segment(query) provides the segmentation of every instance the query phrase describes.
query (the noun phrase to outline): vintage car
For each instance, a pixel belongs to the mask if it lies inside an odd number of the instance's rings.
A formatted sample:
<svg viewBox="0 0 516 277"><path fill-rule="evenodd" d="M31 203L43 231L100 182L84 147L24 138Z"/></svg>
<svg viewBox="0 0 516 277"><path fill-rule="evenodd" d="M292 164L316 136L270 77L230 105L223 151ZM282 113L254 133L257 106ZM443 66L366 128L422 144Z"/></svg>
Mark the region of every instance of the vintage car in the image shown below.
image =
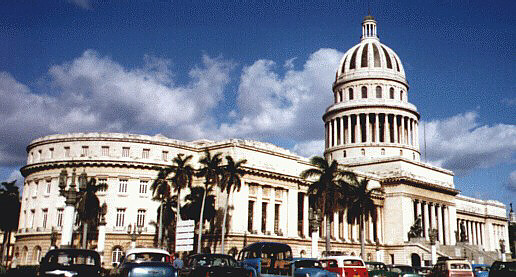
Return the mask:
<svg viewBox="0 0 516 277"><path fill-rule="evenodd" d="M331 272L337 273L339 276L345 276L368 277L367 269L363 261L360 257L352 256L327 256L320 260L323 266L323 268Z"/></svg>
<svg viewBox="0 0 516 277"><path fill-rule="evenodd" d="M337 277L337 274L323 269L321 262L315 259L307 258L293 258L290 264L291 276L296 277L304 277L308 276L313 277Z"/></svg>
<svg viewBox="0 0 516 277"><path fill-rule="evenodd" d="M440 260L433 266L431 273L427 276L436 277L447 277L451 276L456 277L474 277L471 265L468 261L461 259L443 259L445 260Z"/></svg>
<svg viewBox="0 0 516 277"><path fill-rule="evenodd" d="M506 262L500 261L495 261L491 266L489 273L489 277L508 276L516 276L516 261L510 261Z"/></svg>
<svg viewBox="0 0 516 277"><path fill-rule="evenodd" d="M398 276L403 277L418 277L422 275L418 274L415 268L409 265L393 264L395 265L388 265L387 267L390 272L398 274Z"/></svg>
<svg viewBox="0 0 516 277"><path fill-rule="evenodd" d="M116 276L123 277L131 276L132 277L143 277L147 276L158 277L178 277L178 272L173 266L170 260L170 253L164 250L153 248L135 248L127 251L116 271Z"/></svg>
<svg viewBox="0 0 516 277"><path fill-rule="evenodd" d="M475 277L487 277L489 276L489 272L490 266L486 264L472 264L472 266L473 272Z"/></svg>
<svg viewBox="0 0 516 277"><path fill-rule="evenodd" d="M223 254L196 254L188 256L183 267L179 272L179 276L184 277L204 276L216 277L220 276L237 277L252 277L252 271L245 269L238 264L232 256Z"/></svg>
<svg viewBox="0 0 516 277"><path fill-rule="evenodd" d="M238 260L243 267L250 270L254 277L258 277L265 276L269 277L274 276L290 276L291 272L289 266L292 259L292 251L290 246L284 243L270 242L257 242L243 248L238 255Z"/></svg>
<svg viewBox="0 0 516 277"><path fill-rule="evenodd" d="M371 277L373 276L392 277L397 277L400 275L397 273L389 271L387 267L384 263L380 262L365 262L368 271L368 275Z"/></svg>
<svg viewBox="0 0 516 277"><path fill-rule="evenodd" d="M95 250L77 249L54 249L47 252L40 264L38 275L47 277L54 276L74 277L89 276L101 276L102 269L100 263L100 255Z"/></svg>

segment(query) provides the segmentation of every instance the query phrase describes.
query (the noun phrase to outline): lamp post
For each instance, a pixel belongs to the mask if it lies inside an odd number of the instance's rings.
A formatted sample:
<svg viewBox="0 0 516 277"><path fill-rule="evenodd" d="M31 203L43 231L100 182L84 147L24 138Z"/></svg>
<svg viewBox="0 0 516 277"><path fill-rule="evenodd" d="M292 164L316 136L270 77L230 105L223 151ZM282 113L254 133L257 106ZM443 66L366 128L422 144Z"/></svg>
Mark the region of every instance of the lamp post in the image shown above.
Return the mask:
<svg viewBox="0 0 516 277"><path fill-rule="evenodd" d="M86 188L87 176L85 172L81 173L78 178L79 186L79 190L76 189L76 171L74 168L70 177L69 177L66 169L63 169L59 176L59 192L61 196L65 197L65 206L63 214L63 225L61 239L61 248L72 248L73 227L74 223L75 207L80 195L84 190ZM70 184L68 185L68 189L66 189L69 180Z"/></svg>
<svg viewBox="0 0 516 277"><path fill-rule="evenodd" d="M435 265L437 261L436 244L438 233L437 229L433 229L429 228L429 236L431 247L431 255L432 265Z"/></svg>
<svg viewBox="0 0 516 277"><path fill-rule="evenodd" d="M500 239L499 241L501 256L503 262L507 261L506 260L505 249L505 241L504 239Z"/></svg>
<svg viewBox="0 0 516 277"><path fill-rule="evenodd" d="M52 227L50 237L50 249L55 249L56 247L56 245L58 234L54 227Z"/></svg>
<svg viewBox="0 0 516 277"><path fill-rule="evenodd" d="M318 250L318 243L319 235L318 230L323 218L321 214L321 210L319 209L309 208L309 221L311 229L311 256L316 259L319 255Z"/></svg>
<svg viewBox="0 0 516 277"><path fill-rule="evenodd" d="M127 233L130 235L131 239L131 248L135 248L136 246L136 241L139 236L141 236L142 232L142 228L141 226L137 226L137 224L132 225L130 224L129 223Z"/></svg>

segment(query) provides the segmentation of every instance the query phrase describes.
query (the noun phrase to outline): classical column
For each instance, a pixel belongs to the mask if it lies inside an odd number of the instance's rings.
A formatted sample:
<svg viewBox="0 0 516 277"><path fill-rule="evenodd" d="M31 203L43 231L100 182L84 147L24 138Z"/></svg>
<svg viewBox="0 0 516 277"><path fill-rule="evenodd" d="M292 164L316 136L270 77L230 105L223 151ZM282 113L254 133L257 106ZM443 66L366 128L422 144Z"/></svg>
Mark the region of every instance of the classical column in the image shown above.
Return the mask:
<svg viewBox="0 0 516 277"><path fill-rule="evenodd" d="M379 242L382 243L383 241L382 236L383 238L383 233L382 224L383 220L382 209L380 206L377 206L377 223L376 221L377 229L377 237Z"/></svg>
<svg viewBox="0 0 516 277"><path fill-rule="evenodd" d="M401 116L401 129L400 142L401 144L405 144L406 142L406 135L405 133L406 129L405 131L406 126L405 121L405 117L403 116Z"/></svg>
<svg viewBox="0 0 516 277"><path fill-rule="evenodd" d="M335 239L339 239L339 225L340 227L339 220L339 216L338 212L334 212L333 217L333 236Z"/></svg>
<svg viewBox="0 0 516 277"><path fill-rule="evenodd" d="M344 117L339 117L340 127L340 143L338 144L343 145L344 143Z"/></svg>
<svg viewBox="0 0 516 277"><path fill-rule="evenodd" d="M64 209L63 214L63 221L61 237L61 248L65 248L73 246L72 245L73 228L74 224L75 208L72 204L67 203ZM31 219L34 220L36 219Z"/></svg>
<svg viewBox="0 0 516 277"><path fill-rule="evenodd" d="M428 231L430 227L429 220L429 203L427 202L423 202L424 212L424 236L426 240L429 240L429 233Z"/></svg>
<svg viewBox="0 0 516 277"><path fill-rule="evenodd" d="M349 241L348 229L347 216L347 212L345 209L343 212L342 223L343 221L343 240L345 241Z"/></svg>
<svg viewBox="0 0 516 277"><path fill-rule="evenodd" d="M399 143L398 130L397 115L394 114L393 117L393 123L394 139L394 143Z"/></svg>
<svg viewBox="0 0 516 277"><path fill-rule="evenodd" d="M361 141L361 128L360 124L361 122L360 118L360 114L356 114L355 116L356 120L355 129L355 143L360 143Z"/></svg>
<svg viewBox="0 0 516 277"><path fill-rule="evenodd" d="M369 239L373 245L375 241L374 234L374 222L372 217L369 217L368 224L369 222Z"/></svg>
<svg viewBox="0 0 516 277"><path fill-rule="evenodd" d="M332 146L336 146L337 144L337 119L333 119L332 122L332 130L333 128L332 135Z"/></svg>
<svg viewBox="0 0 516 277"><path fill-rule="evenodd" d="M329 146L329 142L328 137L329 139L328 132L329 128L328 127L328 122L326 122L325 125L325 147L328 148Z"/></svg>
<svg viewBox="0 0 516 277"><path fill-rule="evenodd" d="M307 238L309 235L309 199L307 194L305 193L303 193L304 197L303 195L304 200L303 203L303 233Z"/></svg>
<svg viewBox="0 0 516 277"><path fill-rule="evenodd" d="M443 223L442 212L441 208L442 206L438 204L437 206L436 204L437 212L437 219L438 225L437 223L438 229L438 238L440 243L443 244Z"/></svg>
<svg viewBox="0 0 516 277"><path fill-rule="evenodd" d="M450 235L453 235L451 234L450 233L450 223L449 214L449 210L447 206L443 206L444 220L444 243L442 244L450 245Z"/></svg>
<svg viewBox="0 0 516 277"><path fill-rule="evenodd" d="M351 125L352 127L351 120L351 115L348 115L347 118L348 125L347 128L347 143L350 144L351 144L352 140L351 138L352 136L352 132Z"/></svg>
<svg viewBox="0 0 516 277"><path fill-rule="evenodd" d="M384 126L383 130L384 140L385 143L390 143L389 123L388 120L388 114L384 114Z"/></svg>
<svg viewBox="0 0 516 277"><path fill-rule="evenodd" d="M477 222L476 225L477 242L477 245L481 245L481 239L480 224L481 223Z"/></svg>
<svg viewBox="0 0 516 277"><path fill-rule="evenodd" d="M369 119L369 113L365 113L365 120L364 124L365 132L365 142L367 143L371 142L370 137Z"/></svg>
<svg viewBox="0 0 516 277"><path fill-rule="evenodd" d="M421 216L422 215L421 204L422 206L422 201L416 200L415 199L416 203L416 214L417 216Z"/></svg>

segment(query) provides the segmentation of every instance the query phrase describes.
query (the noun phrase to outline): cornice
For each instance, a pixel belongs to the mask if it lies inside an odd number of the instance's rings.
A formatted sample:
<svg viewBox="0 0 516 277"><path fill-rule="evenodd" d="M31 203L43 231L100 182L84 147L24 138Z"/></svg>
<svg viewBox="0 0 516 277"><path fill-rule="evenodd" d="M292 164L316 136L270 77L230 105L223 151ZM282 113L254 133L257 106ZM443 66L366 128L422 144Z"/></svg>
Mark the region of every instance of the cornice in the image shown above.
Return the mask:
<svg viewBox="0 0 516 277"><path fill-rule="evenodd" d="M385 186L403 184L408 185L414 187L427 189L438 192L443 193L454 196L460 193L460 190L452 188L449 188L438 185L413 178L406 176L399 176L397 177L392 177L386 178L381 181L382 185L387 185Z"/></svg>

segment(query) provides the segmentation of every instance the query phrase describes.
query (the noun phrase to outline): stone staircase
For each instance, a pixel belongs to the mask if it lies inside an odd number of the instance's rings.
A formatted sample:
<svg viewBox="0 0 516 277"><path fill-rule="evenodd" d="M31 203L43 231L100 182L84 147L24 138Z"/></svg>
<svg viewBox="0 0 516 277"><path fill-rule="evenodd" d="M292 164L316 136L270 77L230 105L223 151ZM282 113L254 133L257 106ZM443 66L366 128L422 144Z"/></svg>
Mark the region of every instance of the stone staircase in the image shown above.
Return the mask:
<svg viewBox="0 0 516 277"><path fill-rule="evenodd" d="M441 245L437 248L442 252L452 258L462 258L466 259L472 263L491 264L495 261L500 259L499 254L495 251L484 251L478 246L465 243L458 242L457 245L452 246L448 245Z"/></svg>

